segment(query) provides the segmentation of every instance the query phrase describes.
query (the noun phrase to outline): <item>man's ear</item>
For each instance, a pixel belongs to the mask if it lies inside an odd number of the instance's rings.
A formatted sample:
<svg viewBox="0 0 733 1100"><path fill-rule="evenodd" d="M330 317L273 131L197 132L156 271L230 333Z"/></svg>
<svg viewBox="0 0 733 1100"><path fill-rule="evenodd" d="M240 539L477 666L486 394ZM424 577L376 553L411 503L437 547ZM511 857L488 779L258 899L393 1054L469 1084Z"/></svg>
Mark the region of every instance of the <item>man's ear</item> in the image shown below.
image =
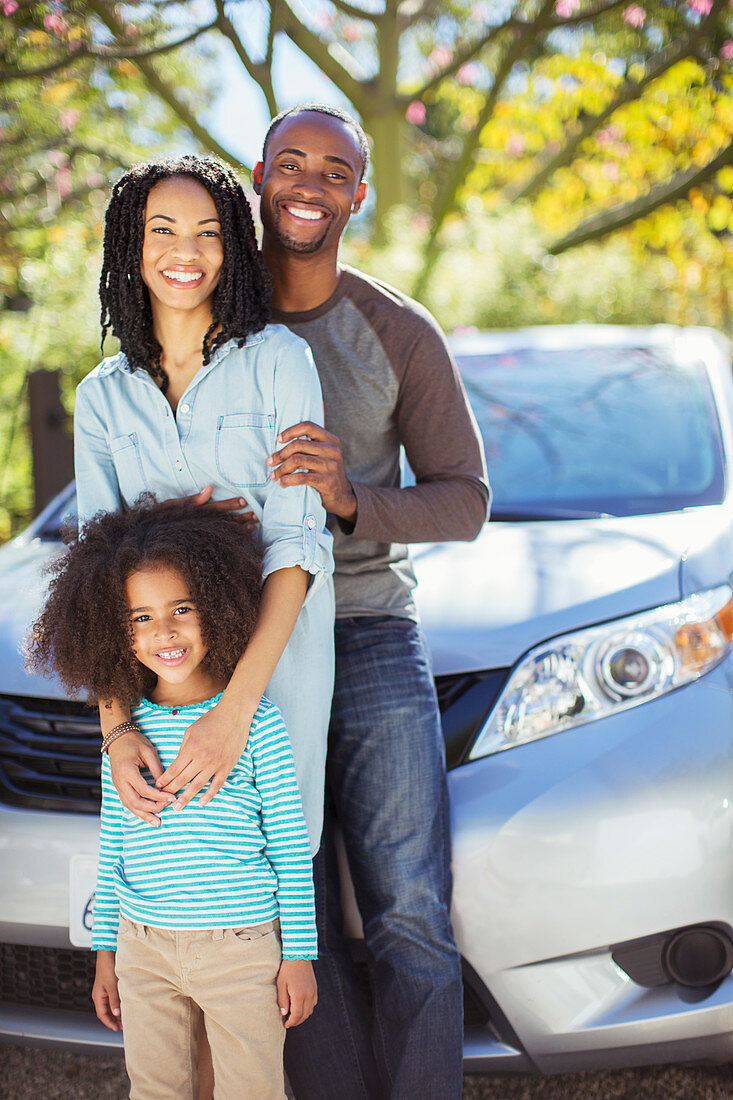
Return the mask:
<svg viewBox="0 0 733 1100"><path fill-rule="evenodd" d="M262 161L257 162L252 171L252 182L254 191L257 195L261 195L261 190L264 165Z"/></svg>
<svg viewBox="0 0 733 1100"><path fill-rule="evenodd" d="M366 196L367 190L367 182L362 179L357 188L354 200L352 204L352 213L357 213L359 210Z"/></svg>

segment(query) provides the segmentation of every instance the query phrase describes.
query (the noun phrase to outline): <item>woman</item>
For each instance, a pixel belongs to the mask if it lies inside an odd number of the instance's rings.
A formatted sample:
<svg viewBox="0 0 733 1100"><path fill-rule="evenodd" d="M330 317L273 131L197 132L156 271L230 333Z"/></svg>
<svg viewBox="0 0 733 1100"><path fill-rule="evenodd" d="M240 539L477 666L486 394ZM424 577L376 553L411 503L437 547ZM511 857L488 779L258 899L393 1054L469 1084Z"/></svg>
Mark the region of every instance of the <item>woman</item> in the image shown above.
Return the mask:
<svg viewBox="0 0 733 1100"><path fill-rule="evenodd" d="M103 267L100 284L103 339L110 327L120 340L121 353L105 360L78 386L75 413L75 462L80 524L96 513L128 507L145 491L162 500L185 497L251 509L264 547L264 587L257 627L218 705L188 729L176 761L163 772L151 747L129 724L129 713L113 699L100 704L101 729L108 738L113 778L124 760L147 765L160 786L179 793L172 807L178 810L211 779L199 802L204 805L214 796L243 750L255 710L264 691L282 712L293 745L297 773L312 849L317 850L321 832L325 751L333 672L333 615L331 539L318 493L307 487L280 487L265 463L282 428L308 419L322 422L323 404L317 375L308 346L282 326L269 325L269 278L258 251L249 206L233 173L215 159L188 156L132 168L115 184L106 217ZM144 820L160 823L142 780L137 791L119 792ZM206 745L213 738L227 746L229 765L216 772L207 766Z"/></svg>

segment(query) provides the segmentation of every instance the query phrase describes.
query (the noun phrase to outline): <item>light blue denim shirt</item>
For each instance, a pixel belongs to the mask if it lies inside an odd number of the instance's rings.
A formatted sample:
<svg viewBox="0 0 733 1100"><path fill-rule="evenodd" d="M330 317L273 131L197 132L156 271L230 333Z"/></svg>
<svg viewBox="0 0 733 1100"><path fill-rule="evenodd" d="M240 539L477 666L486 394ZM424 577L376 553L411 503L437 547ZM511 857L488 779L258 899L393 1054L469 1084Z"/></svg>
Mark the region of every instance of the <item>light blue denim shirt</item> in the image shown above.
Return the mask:
<svg viewBox="0 0 733 1100"><path fill-rule="evenodd" d="M100 511L115 511L130 505L145 491L162 500L192 495L213 483L213 500L242 496L257 517L264 550L264 575L297 564L312 575L306 602L266 694L281 709L292 743L312 848L317 849L321 829L326 738L333 679L333 644L332 537L325 527L326 515L318 492L306 486L283 487L271 479L266 459L276 448L277 433L305 419L323 424L323 402L317 373L308 344L281 325L269 325L238 348L233 340L216 351L208 365L202 366L182 395L175 413L152 377L142 369L132 370L124 353L104 360L77 387L75 413L75 464L80 525Z"/></svg>

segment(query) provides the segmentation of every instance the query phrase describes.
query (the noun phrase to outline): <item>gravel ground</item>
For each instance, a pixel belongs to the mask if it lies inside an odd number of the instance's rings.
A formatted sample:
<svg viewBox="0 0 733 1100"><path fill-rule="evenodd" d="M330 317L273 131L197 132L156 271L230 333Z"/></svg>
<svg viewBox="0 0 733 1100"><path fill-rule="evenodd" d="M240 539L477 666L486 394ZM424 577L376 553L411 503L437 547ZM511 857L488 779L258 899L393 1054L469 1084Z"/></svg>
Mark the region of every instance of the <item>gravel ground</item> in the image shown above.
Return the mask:
<svg viewBox="0 0 733 1100"><path fill-rule="evenodd" d="M730 1100L733 1095L733 1065L721 1067L663 1067L602 1073L587 1073L546 1078L523 1075L500 1076L474 1075L465 1078L463 1100L613 1100ZM127 1079L120 1059L89 1056L78 1056L31 1048L0 1047L0 1094L4 1100L101 1100L124 1100L127 1096Z"/></svg>

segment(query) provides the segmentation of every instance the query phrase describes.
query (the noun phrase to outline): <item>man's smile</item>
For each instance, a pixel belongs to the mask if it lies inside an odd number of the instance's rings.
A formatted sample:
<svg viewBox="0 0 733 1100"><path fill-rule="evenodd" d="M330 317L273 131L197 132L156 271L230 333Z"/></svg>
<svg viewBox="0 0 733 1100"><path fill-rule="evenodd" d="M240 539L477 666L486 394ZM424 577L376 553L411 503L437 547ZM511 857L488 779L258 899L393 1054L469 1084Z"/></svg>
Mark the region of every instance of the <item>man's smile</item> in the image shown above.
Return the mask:
<svg viewBox="0 0 733 1100"><path fill-rule="evenodd" d="M280 206L292 217L298 220L303 221L315 222L324 220L331 217L330 213L320 207L293 202L280 202Z"/></svg>

